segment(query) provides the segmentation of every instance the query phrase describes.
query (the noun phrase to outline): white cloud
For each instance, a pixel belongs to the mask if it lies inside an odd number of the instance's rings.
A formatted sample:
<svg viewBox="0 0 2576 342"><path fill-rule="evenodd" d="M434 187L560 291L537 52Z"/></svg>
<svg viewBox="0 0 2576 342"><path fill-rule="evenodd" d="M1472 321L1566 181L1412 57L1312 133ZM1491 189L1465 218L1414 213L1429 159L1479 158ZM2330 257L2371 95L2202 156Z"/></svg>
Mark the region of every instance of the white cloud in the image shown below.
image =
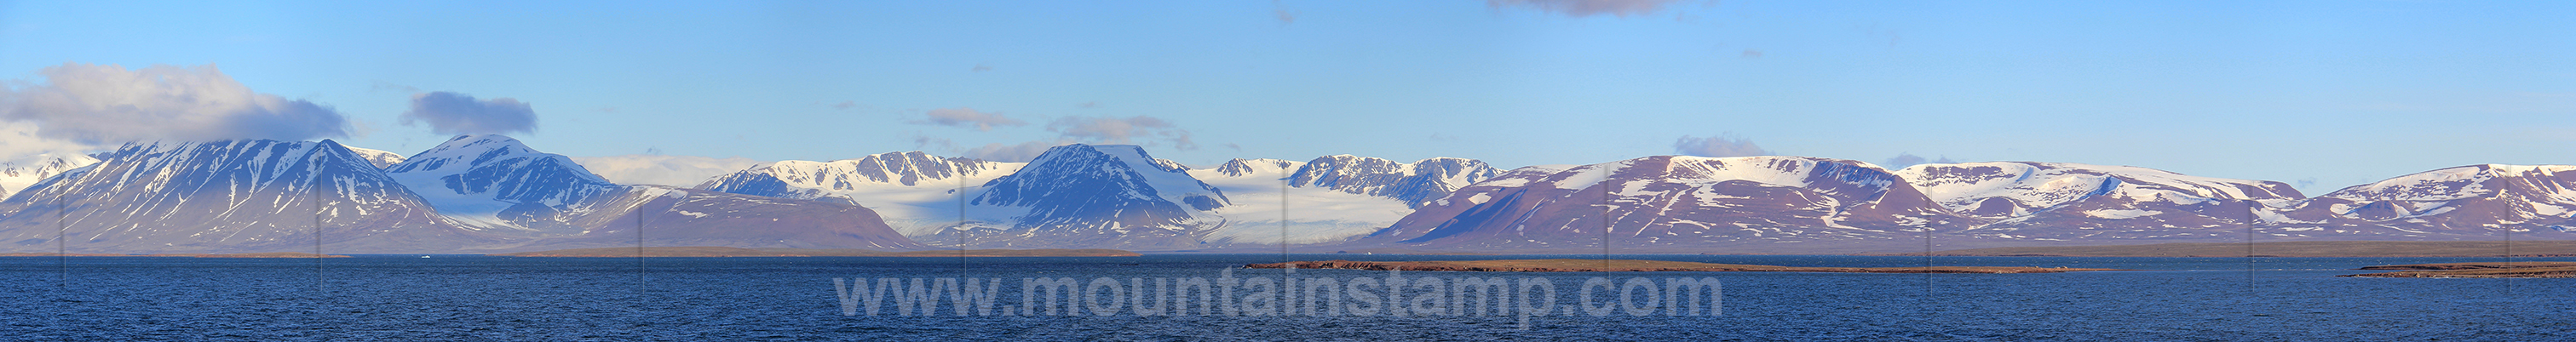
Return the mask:
<svg viewBox="0 0 2576 342"><path fill-rule="evenodd" d="M908 123L957 127L972 126L981 131L988 131L997 126L1025 126L1026 122L1008 117L998 112L980 112L971 108L961 107L952 109L934 109L926 112L926 120L913 120Z"/></svg>
<svg viewBox="0 0 2576 342"><path fill-rule="evenodd" d="M1679 2L1679 0L1488 0L1487 5L1492 8L1521 7L1533 8L1541 11L1566 15L1572 17L1584 17L1601 14L1608 14L1620 17L1649 14L1660 11L1667 5Z"/></svg>
<svg viewBox="0 0 2576 342"><path fill-rule="evenodd" d="M108 145L126 142L156 140L201 141L235 139L300 140L349 136L352 128L348 118L333 109L314 103L255 92L210 65L195 67L159 65L130 70L120 66L68 63L38 70L45 83L19 85L0 93L0 120L35 124L34 137L87 145Z"/></svg>
<svg viewBox="0 0 2576 342"><path fill-rule="evenodd" d="M912 139L917 148L958 151L960 156L994 161L1023 162L1031 160L1051 147L1075 143L1112 144L1130 144L1167 147L1182 150L1194 150L1198 148L1190 133L1167 120L1149 116L1117 117L1092 117L1074 116L1057 118L1046 125L1046 130L1057 133L1058 137L1048 140L1030 141L1013 144L991 143L960 150L961 144L951 139L917 134ZM1006 117L999 113L979 112L969 108L930 110L925 120L914 120L909 123L918 124L965 127L970 125L980 130L989 130L996 126L1024 126L1028 123Z"/></svg>
<svg viewBox="0 0 2576 342"><path fill-rule="evenodd" d="M372 83L371 91L393 91L401 93L417 93L421 91L418 88L406 85L392 83L379 80Z"/></svg>
<svg viewBox="0 0 2576 342"><path fill-rule="evenodd" d="M683 187L694 187L714 177L746 169L765 162L740 157L716 158L693 156L679 156L637 154L597 157L571 157L574 161L595 174L620 184L644 184Z"/></svg>
<svg viewBox="0 0 2576 342"><path fill-rule="evenodd" d="M930 149L934 147L941 150L956 150L956 143L951 139L931 137L922 135L917 135L913 138L916 145L915 149Z"/></svg>
<svg viewBox="0 0 2576 342"><path fill-rule="evenodd" d="M1741 138L1713 137L1702 138L1690 136L1679 137L1673 146L1679 154L1709 157L1725 157L1773 155L1753 142Z"/></svg>
<svg viewBox="0 0 2576 342"><path fill-rule="evenodd" d="M37 135L37 126L30 123L0 121L0 160L50 153L76 153L113 147L107 146L84 144L63 140L45 138Z"/></svg>
<svg viewBox="0 0 2576 342"><path fill-rule="evenodd" d="M1899 155L1890 158L1880 165L1884 168L1892 170L1902 169L1910 166L1927 163L1948 164L1956 162L1944 155L1936 160L1930 159L1908 153L1900 153Z"/></svg>
<svg viewBox="0 0 2576 342"><path fill-rule="evenodd" d="M1107 117L1061 117L1048 124L1047 129L1058 133L1065 138L1105 144L1137 144L1141 141L1167 143L1172 148L1182 150L1194 150L1198 147L1192 139L1189 131L1178 128L1168 120L1142 115L1127 118Z"/></svg>
<svg viewBox="0 0 2576 342"><path fill-rule="evenodd" d="M451 92L440 91L413 95L410 110L400 115L400 122L406 126L412 126L417 122L425 122L430 125L433 133L444 134L503 134L515 132L533 132L537 126L535 113L530 105L511 98L497 98L486 100L479 100L469 95Z"/></svg>
<svg viewBox="0 0 2576 342"><path fill-rule="evenodd" d="M971 149L964 153L964 157L993 161L1006 162L1028 162L1052 147L1074 143L1070 141L1058 141L1052 142L1035 141L1009 145L995 143L989 144Z"/></svg>

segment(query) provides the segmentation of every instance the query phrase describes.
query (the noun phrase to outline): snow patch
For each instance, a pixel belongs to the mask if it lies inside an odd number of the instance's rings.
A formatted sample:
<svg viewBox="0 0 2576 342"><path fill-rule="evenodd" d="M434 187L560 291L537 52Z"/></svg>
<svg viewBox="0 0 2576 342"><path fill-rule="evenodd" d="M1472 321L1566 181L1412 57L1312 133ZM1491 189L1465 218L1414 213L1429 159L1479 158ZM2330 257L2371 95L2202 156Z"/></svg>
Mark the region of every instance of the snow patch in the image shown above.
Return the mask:
<svg viewBox="0 0 2576 342"><path fill-rule="evenodd" d="M2104 209L2102 210L2092 210L2083 212L2085 215L2098 218L2111 219L2127 219L2162 214L2158 211L2148 210L2120 209Z"/></svg>

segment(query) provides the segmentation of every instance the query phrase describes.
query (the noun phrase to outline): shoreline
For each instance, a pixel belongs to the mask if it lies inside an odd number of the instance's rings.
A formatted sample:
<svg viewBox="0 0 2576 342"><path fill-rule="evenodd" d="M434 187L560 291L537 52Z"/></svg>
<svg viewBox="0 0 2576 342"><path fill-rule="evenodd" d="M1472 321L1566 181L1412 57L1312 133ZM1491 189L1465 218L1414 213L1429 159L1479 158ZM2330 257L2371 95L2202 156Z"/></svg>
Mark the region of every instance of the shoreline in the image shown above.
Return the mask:
<svg viewBox="0 0 2576 342"><path fill-rule="evenodd" d="M2535 262L2481 262L2387 265L2363 267L2358 270L2396 270L2396 272L2342 275L2336 277L2395 278L2576 278L2576 262L2533 261Z"/></svg>
<svg viewBox="0 0 2576 342"><path fill-rule="evenodd" d="M524 257L580 257L599 258L632 257L1135 257L1143 254L1123 250L1105 249L1041 249L1019 250L1000 249L911 251L897 252L854 249L745 248L698 246L676 247L615 247L484 254L486 256Z"/></svg>
<svg viewBox="0 0 2576 342"><path fill-rule="evenodd" d="M1872 267L1808 267L1706 263L1644 260L1553 259L1519 259L1513 260L1435 261L1411 261L1381 262L1340 260L1250 264L1244 267L1254 269L1274 269L1285 268L1326 269L1490 272L1814 272L1837 273L1951 273L1984 274L2059 273L2093 271L2120 271L2125 269L2001 266Z"/></svg>
<svg viewBox="0 0 2576 342"><path fill-rule="evenodd" d="M2299 258L2432 257L2496 257L2531 258L2576 257L2576 241L2558 240L2523 241L2300 241L2244 243L2174 243L2127 245L2005 247L1948 250L1925 253L1875 253L1850 255L1869 256L2089 257L2183 257L2187 258L2242 257Z"/></svg>
<svg viewBox="0 0 2576 342"><path fill-rule="evenodd" d="M297 252L266 252L264 253L170 253L136 254L94 253L0 253L0 257L181 257L204 258L348 258L352 256L344 255L318 254Z"/></svg>

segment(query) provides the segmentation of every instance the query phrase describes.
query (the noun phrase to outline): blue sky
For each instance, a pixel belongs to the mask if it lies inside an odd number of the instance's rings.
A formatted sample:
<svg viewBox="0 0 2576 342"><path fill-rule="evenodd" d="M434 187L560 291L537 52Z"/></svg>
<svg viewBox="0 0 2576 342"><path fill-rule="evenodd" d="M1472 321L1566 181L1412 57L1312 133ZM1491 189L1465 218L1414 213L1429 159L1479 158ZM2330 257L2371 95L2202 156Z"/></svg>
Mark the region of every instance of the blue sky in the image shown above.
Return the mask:
<svg viewBox="0 0 2576 342"><path fill-rule="evenodd" d="M2576 3L2377 1L2195 2L2022 2L1536 1L1545 3L1646 5L1616 13L1479 1L1330 2L1276 1L727 2L638 4L626 2L352 2L172 3L0 2L0 76L22 89L47 80L39 71L66 64L213 66L252 91L326 106L354 122L349 144L412 154L445 139L425 123L402 123L415 95L437 91L520 102L535 112L534 132L509 133L544 151L576 156L639 154L825 160L912 149L952 155L1000 152L974 148L1068 141L1144 143L1155 155L1201 166L1237 157L1298 159L1343 153L1403 160L1443 156L1483 159L1502 167L1589 163L1675 153L1682 137L1724 137L1776 153L1882 162L1902 153L1964 161L2044 161L2143 166L2197 175L2292 182L2310 194L2398 175L2466 164L2576 164L2576 93ZM1127 131L1095 129L1115 124L1161 123ZM940 123L932 113L983 120Z"/></svg>

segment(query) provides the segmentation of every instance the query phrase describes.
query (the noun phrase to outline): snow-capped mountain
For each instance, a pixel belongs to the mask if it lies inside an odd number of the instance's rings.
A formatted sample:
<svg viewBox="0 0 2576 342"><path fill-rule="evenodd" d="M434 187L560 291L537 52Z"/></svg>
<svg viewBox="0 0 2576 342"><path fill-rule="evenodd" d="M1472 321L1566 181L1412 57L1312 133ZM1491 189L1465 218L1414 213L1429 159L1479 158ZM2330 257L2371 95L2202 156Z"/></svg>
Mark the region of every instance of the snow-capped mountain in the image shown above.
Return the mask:
<svg viewBox="0 0 2576 342"><path fill-rule="evenodd" d="M2236 237L2258 213L2271 205L2288 205L2303 197L2293 187L2279 182L2190 176L2160 170L2136 167L2034 162L1985 162L1915 165L1895 173L1953 212L1996 222L1963 231L1947 232L1986 238L2051 240Z"/></svg>
<svg viewBox="0 0 2576 342"><path fill-rule="evenodd" d="M40 154L4 160L0 160L0 199L5 199L16 192L29 186L43 179L63 172L97 163L98 159L92 156L72 153Z"/></svg>
<svg viewBox="0 0 2576 342"><path fill-rule="evenodd" d="M1103 172L1060 176L1150 177L1150 173L1180 173L1153 187L1162 189L1198 187L1191 179L1215 189L1209 198L1224 198L1227 204L1203 211L1188 204L1188 195L1163 199L1195 212L1204 229L1197 233L1206 247L1245 244L1272 245L1284 240L1296 245L1339 242L1383 228L1413 210L1409 199L1436 197L1497 172L1479 161L1453 158L1435 158L1409 164L1347 155L1319 157L1313 163L1272 159L1239 159L1211 168L1190 170L1168 161L1152 159L1132 147L1090 146L1090 150L1134 157L1119 160L1152 160L1128 166L1134 170L1158 170L1145 173ZM697 188L732 193L774 197L849 201L875 210L900 232L936 244L955 244L959 235L944 232L967 221L967 227L991 227L1013 221L1023 206L965 205L988 191L988 183L1027 169L1033 163L1002 163L903 151L830 162L786 161L766 164L714 178ZM1134 152L1109 151L1112 147Z"/></svg>
<svg viewBox="0 0 2576 342"><path fill-rule="evenodd" d="M1198 248L1201 238L1227 222L1214 212L1232 204L1221 190L1191 177L1188 168L1176 162L1153 158L1138 146L1071 144L1053 147L1013 173L990 181L972 192L965 209L968 222L917 238L929 244L986 248L1111 248L1157 250Z"/></svg>
<svg viewBox="0 0 2576 342"><path fill-rule="evenodd" d="M1334 188L1311 186L1293 186L1291 175L1310 163L1276 159L1235 159L1216 167L1189 171L1190 175L1220 190L1233 203L1215 211L1227 219L1227 224L1209 233L1203 240L1211 245L1275 245L1283 241L1293 244L1314 244L1343 242L1390 225L1414 210L1405 201L1390 197L1363 194ZM1366 192L1366 188L1352 187L1348 189Z"/></svg>
<svg viewBox="0 0 2576 342"><path fill-rule="evenodd" d="M406 160L406 156L394 152L379 150L354 147L346 147L352 151L379 168L388 168L396 164L399 164Z"/></svg>
<svg viewBox="0 0 2576 342"><path fill-rule="evenodd" d="M2310 199L2265 218L2273 228L2265 235L2273 237L2355 237L2421 239L2500 239L2508 231L2542 237L2566 238L2576 228L2576 166L2560 165L2531 166L2486 164L2455 167L2401 176L2369 184L2353 186Z"/></svg>
<svg viewBox="0 0 2576 342"><path fill-rule="evenodd" d="M389 174L359 153L334 142L288 142L261 140L127 145L96 164L41 181L22 194L0 202L0 251L52 252L58 243L72 252L142 253L314 251L317 234L324 253L467 253L624 246L692 246L906 249L927 249L891 231L868 209L847 204L608 184L553 155L533 151L504 136L469 136L413 157ZM523 218L516 221L477 221L469 226L457 218ZM500 211L439 212L450 207L471 210L499 207ZM73 239L55 241L66 232Z"/></svg>
<svg viewBox="0 0 2576 342"><path fill-rule="evenodd" d="M790 160L757 165L747 169L716 177L696 187L705 190L759 196L848 202L869 208L884 216L889 225L908 235L925 235L959 223L958 211L963 203L957 190L981 187L984 183L1016 171L1026 164L985 161L969 158L941 157L915 151L871 155L859 158L824 162Z"/></svg>
<svg viewBox="0 0 2576 342"><path fill-rule="evenodd" d="M1432 158L1410 163L1399 163L1381 158L1359 157L1346 154L1320 157L1303 164L1290 179L1290 186L1327 188L1349 193L1394 198L1416 208L1429 202L1444 197L1451 191L1491 177L1501 172L1481 161L1457 158Z"/></svg>
<svg viewBox="0 0 2576 342"><path fill-rule="evenodd" d="M1287 175L1294 170L1300 169L1307 163L1280 159L1246 159L1236 158L1212 168L1192 170L1188 171L1194 176L1203 180L1210 178L1228 178L1257 177L1265 174L1274 176L1270 180L1285 184L1285 179L1279 176Z"/></svg>
<svg viewBox="0 0 2576 342"><path fill-rule="evenodd" d="M775 198L654 186L624 186L614 193L598 196L583 205L591 210L570 218L567 224L584 229L577 235L545 238L507 247L507 251L524 251L581 248L630 247L640 242L647 246L712 246L750 248L789 248L903 250L930 249L889 229L874 211L846 203Z"/></svg>
<svg viewBox="0 0 2576 342"><path fill-rule="evenodd" d="M695 187L713 178L763 164L768 162L739 157L714 158L697 156L646 154L631 154L611 156L573 156L574 160L592 172L612 182L631 185L656 185L676 187Z"/></svg>
<svg viewBox="0 0 2576 342"><path fill-rule="evenodd" d="M591 173L567 157L533 150L515 139L497 135L461 135L385 169L388 174L423 197L442 214L479 230L527 236L581 235L585 229L570 222L590 210L588 201L596 197L624 192L623 186L611 183Z"/></svg>
<svg viewBox="0 0 2576 342"><path fill-rule="evenodd" d="M287 142L268 140L234 140L230 141L127 144L94 165L41 181L0 204L0 212L11 213L0 221L0 248L22 251L53 251L57 243L72 252L148 253L199 252L275 252L315 250L317 232L324 252L340 253L355 251L374 253L447 252L472 247L516 243L513 239L465 230L442 219L427 204L360 155L335 142ZM57 236L66 236L70 241L54 242Z"/></svg>
<svg viewBox="0 0 2576 342"><path fill-rule="evenodd" d="M1716 158L1681 156L1655 156L1594 165L1525 167L1464 187L1408 216L1395 225L1360 240L1364 243L1411 249L1536 250L1614 247L1629 251L1689 249L1711 251L1764 251L1786 243L1829 243L1856 248L1899 246L1918 241L1924 229L1946 230L1973 225L1977 220L1950 212L1890 171L1863 162L1820 158L1772 156Z"/></svg>
<svg viewBox="0 0 2576 342"><path fill-rule="evenodd" d="M692 189L614 184L561 155L540 152L510 137L468 134L409 157L332 142L238 141L134 143L108 153L25 156L0 166L0 251L45 252L59 243L70 251L134 253L311 251L317 236L329 253L448 253L635 246L797 247L914 250L941 247L1175 250L1287 245L1505 252L1572 252L1608 247L1617 252L1863 252L1999 246L2241 241L2252 228L2257 240L2493 240L2509 233L2533 239L2566 239L2576 232L2576 166L2471 165L2403 176L2308 198L2280 182L2190 176L2139 167L2030 162L1924 164L1894 172L1860 161L1784 156L1718 158L1658 156L1598 164L1534 166L1501 172L1473 159L1435 158L1409 163L1341 154L1308 160L1240 159L1196 171L1129 145L1059 145L1029 163L1003 163L903 151L828 162L781 161L716 177Z"/></svg>
<svg viewBox="0 0 2576 342"><path fill-rule="evenodd" d="M639 215L644 244L655 246L700 246L887 249L906 250L928 248L894 233L872 210L845 203L771 198L715 192L612 184L564 156L537 151L510 137L495 135L464 135L413 156L385 171L412 189L447 218L487 233L540 238L523 244L490 248L516 250L634 246Z"/></svg>

